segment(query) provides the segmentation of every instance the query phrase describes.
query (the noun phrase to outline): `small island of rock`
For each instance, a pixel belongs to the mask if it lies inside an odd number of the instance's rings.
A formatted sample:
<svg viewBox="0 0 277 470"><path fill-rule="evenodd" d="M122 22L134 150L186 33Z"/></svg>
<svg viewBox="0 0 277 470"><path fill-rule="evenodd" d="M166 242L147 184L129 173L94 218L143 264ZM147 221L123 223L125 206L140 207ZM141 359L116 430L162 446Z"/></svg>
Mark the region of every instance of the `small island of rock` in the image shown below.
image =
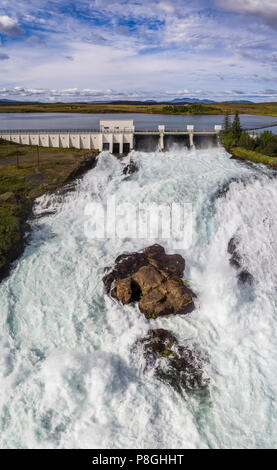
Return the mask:
<svg viewBox="0 0 277 470"><path fill-rule="evenodd" d="M182 256L178 254L168 255L162 246L155 244L145 249L141 252L137 252L120 255L115 261L115 267L105 269L110 271L103 279L107 292L123 304L128 304L134 302L138 302L139 309L144 314L146 318L156 318L163 315L178 314L186 314L192 312L195 307L193 299L195 296L191 290L184 284L182 278L185 267L185 261Z"/></svg>

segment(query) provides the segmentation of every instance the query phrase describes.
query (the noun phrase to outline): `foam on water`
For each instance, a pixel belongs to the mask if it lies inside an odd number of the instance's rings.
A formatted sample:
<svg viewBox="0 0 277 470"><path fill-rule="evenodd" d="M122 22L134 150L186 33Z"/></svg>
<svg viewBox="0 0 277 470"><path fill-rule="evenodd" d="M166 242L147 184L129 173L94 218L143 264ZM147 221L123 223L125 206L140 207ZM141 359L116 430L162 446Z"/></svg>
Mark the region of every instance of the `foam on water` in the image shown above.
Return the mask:
<svg viewBox="0 0 277 470"><path fill-rule="evenodd" d="M132 447L143 448L274 447L276 443L276 390L277 344L276 340L277 258L277 192L276 181L269 170L241 164L233 160L220 148L187 152L177 148L165 154L134 152L132 156L139 165L139 172L128 177L122 176L122 163L107 153L101 154L97 167L89 172L78 184L76 190L62 195L44 196L37 201L31 242L10 276L0 287L0 428L0 444L2 448L43 448L107 448ZM193 205L193 230L192 245L181 251L187 262L185 275L198 296L198 309L188 315L148 321L132 306L122 307L103 293L102 276L104 267L111 264L120 252L140 249L154 241L129 239L88 240L83 229L86 221L85 208L90 201L105 201L112 194L120 201L152 203L189 202ZM210 360L207 371L211 379L209 398L201 399L196 396L182 397L149 374L144 374L139 360L131 351L136 340L154 326L168 328L176 334L181 343L195 344L208 353ZM228 240L235 234L240 238L240 249L247 268L254 275L255 283L252 289L238 285L235 270L230 266L227 251ZM174 251L170 240L160 240L169 253ZM219 196L218 190L231 181L229 188Z"/></svg>

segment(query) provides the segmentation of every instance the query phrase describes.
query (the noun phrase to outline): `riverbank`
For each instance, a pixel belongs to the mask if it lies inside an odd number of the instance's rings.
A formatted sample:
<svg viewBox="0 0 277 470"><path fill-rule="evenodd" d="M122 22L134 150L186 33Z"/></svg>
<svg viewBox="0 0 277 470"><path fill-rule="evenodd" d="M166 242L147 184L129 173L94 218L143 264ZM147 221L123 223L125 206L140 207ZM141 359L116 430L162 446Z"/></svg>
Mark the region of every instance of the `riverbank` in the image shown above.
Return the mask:
<svg viewBox="0 0 277 470"><path fill-rule="evenodd" d="M234 158L237 158L241 160L246 160L251 161L255 163L261 163L267 165L268 165L277 169L277 158L268 156L254 151L243 149L245 148L238 147L234 147L227 151L232 154Z"/></svg>
<svg viewBox="0 0 277 470"><path fill-rule="evenodd" d="M31 214L34 200L45 193L54 191L77 178L95 165L98 152L92 151L88 154L86 150L42 148L31 147L0 141L0 281L9 274L11 263L17 259L23 252L29 227L27 221Z"/></svg>
<svg viewBox="0 0 277 470"><path fill-rule="evenodd" d="M241 114L248 114L277 117L277 103L228 103L224 102L220 103L216 102L215 103L175 104L168 103L148 104L118 104L114 103L106 104L66 103L1 103L0 101L0 113L101 113L105 114L110 113L144 113L148 114L183 115L193 115L206 114L210 115L219 114L223 115L228 112L233 115L236 111Z"/></svg>

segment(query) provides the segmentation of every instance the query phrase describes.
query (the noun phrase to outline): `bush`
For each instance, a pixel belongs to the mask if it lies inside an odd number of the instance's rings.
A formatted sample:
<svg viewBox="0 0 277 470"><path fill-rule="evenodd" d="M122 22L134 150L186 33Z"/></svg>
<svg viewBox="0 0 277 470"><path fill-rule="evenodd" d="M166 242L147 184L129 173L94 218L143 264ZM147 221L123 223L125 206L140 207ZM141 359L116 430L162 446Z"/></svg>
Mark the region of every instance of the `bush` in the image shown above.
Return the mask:
<svg viewBox="0 0 277 470"><path fill-rule="evenodd" d="M249 150L254 150L256 146L256 142L255 138L251 137L247 132L242 132L242 133L238 141L238 146L241 147L245 148Z"/></svg>
<svg viewBox="0 0 277 470"><path fill-rule="evenodd" d="M269 142L263 149L263 153L270 156L275 157L277 157L277 138L276 141Z"/></svg>

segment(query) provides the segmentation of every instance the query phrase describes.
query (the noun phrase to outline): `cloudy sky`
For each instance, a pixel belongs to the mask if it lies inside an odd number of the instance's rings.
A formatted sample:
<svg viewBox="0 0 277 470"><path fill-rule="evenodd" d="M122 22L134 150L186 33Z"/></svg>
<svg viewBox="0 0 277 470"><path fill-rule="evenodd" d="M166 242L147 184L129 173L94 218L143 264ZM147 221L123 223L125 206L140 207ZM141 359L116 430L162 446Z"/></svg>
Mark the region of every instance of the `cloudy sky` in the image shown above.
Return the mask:
<svg viewBox="0 0 277 470"><path fill-rule="evenodd" d="M247 99L254 101L277 101L277 0L77 0L0 0L0 98L27 100L54 101L129 99L170 99L186 96L218 100Z"/></svg>

